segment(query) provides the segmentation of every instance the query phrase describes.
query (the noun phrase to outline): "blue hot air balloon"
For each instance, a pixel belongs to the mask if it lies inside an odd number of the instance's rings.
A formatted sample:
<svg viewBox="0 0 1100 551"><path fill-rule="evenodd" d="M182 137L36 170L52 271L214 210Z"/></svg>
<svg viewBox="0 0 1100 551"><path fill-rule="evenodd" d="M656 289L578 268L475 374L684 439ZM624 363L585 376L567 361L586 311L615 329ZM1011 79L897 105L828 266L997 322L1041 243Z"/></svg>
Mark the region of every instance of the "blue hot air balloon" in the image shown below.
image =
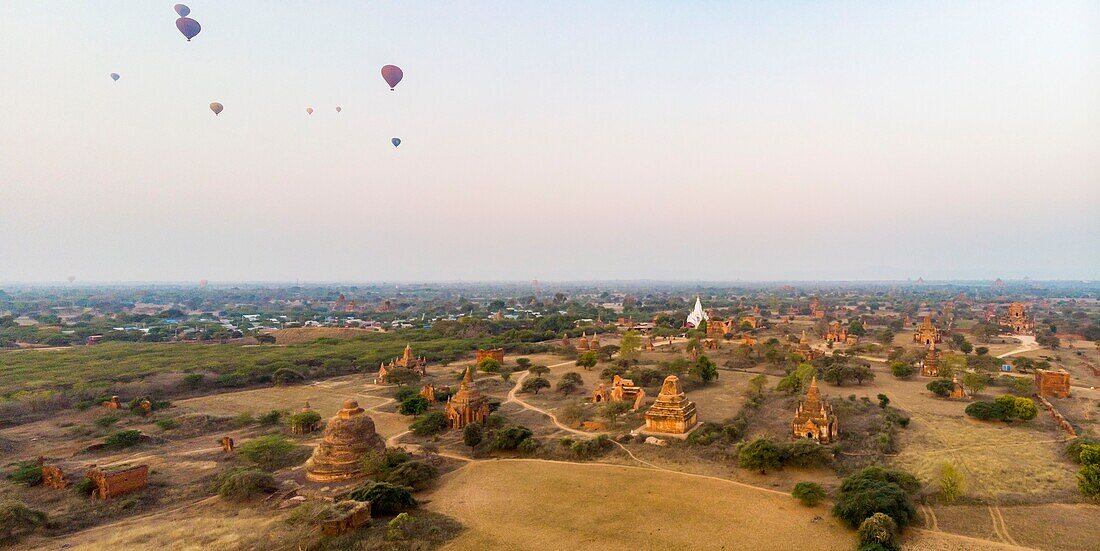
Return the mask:
<svg viewBox="0 0 1100 551"><path fill-rule="evenodd" d="M120 76L119 74L115 73L110 73L110 78L114 81L115 81L119 80Z"/></svg>
<svg viewBox="0 0 1100 551"><path fill-rule="evenodd" d="M174 7L175 12L181 17L185 17L190 14L190 10L188 6L181 4L176 4Z"/></svg>
<svg viewBox="0 0 1100 551"><path fill-rule="evenodd" d="M401 139L396 137L395 137L391 139L391 143L395 146L393 147L397 147L401 144Z"/></svg>
<svg viewBox="0 0 1100 551"><path fill-rule="evenodd" d="M202 28L197 21L187 17L181 17L176 20L177 29L187 38L188 42L199 33Z"/></svg>

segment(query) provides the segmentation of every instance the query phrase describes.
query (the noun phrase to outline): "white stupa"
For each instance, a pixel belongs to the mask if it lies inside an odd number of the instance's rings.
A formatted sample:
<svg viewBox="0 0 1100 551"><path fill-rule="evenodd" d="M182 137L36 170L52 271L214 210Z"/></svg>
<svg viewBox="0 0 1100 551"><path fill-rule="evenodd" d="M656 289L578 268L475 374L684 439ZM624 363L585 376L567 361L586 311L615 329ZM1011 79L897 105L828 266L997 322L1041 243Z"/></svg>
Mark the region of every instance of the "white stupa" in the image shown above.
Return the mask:
<svg viewBox="0 0 1100 551"><path fill-rule="evenodd" d="M686 323L687 327L698 327L700 323L709 319L702 307L700 298L697 296L696 304L692 312L687 316Z"/></svg>

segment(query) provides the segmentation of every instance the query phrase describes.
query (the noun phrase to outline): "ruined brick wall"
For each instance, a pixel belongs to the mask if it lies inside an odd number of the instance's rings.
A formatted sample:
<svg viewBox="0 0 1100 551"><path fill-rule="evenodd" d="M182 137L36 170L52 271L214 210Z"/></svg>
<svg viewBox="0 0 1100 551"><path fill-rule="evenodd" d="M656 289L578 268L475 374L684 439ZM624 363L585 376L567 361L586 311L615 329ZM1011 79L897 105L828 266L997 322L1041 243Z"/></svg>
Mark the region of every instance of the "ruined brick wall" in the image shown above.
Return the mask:
<svg viewBox="0 0 1100 551"><path fill-rule="evenodd" d="M505 354L503 348L497 348L488 350L478 349L476 352L476 357L475 361L478 362L485 358L491 358L499 362L503 363Z"/></svg>
<svg viewBox="0 0 1100 551"><path fill-rule="evenodd" d="M1035 370L1036 379L1035 383L1037 395L1045 397L1050 396L1064 398L1068 396L1070 392L1069 373L1064 371Z"/></svg>
<svg viewBox="0 0 1100 551"><path fill-rule="evenodd" d="M140 465L132 468L111 472L105 472L98 469L92 469L87 473L87 477L95 482L97 487L97 494L100 499L107 499L142 489L148 484L148 465Z"/></svg>
<svg viewBox="0 0 1100 551"><path fill-rule="evenodd" d="M1076 438L1078 436L1075 430L1072 426L1056 408L1048 400L1039 394L1037 397L1042 407L1047 410L1058 425L1069 436L1072 438Z"/></svg>
<svg viewBox="0 0 1100 551"><path fill-rule="evenodd" d="M64 472L57 465L42 465L42 480L44 485L54 489L63 490L69 486L70 482Z"/></svg>

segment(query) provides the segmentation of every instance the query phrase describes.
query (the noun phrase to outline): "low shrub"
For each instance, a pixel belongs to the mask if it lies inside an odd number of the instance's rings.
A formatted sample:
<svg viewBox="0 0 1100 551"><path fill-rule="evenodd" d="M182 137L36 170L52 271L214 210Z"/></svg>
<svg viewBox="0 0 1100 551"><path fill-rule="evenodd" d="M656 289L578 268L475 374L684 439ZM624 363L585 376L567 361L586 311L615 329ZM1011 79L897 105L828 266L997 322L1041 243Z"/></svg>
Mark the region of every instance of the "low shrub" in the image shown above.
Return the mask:
<svg viewBox="0 0 1100 551"><path fill-rule="evenodd" d="M569 447L576 457L580 459L587 459L601 455L609 450L614 445L606 435L601 435L593 439L572 441Z"/></svg>
<svg viewBox="0 0 1100 551"><path fill-rule="evenodd" d="M94 422L95 425L101 428L105 429L113 425L121 419L118 415L108 414L97 418Z"/></svg>
<svg viewBox="0 0 1100 551"><path fill-rule="evenodd" d="M440 411L431 411L418 417L410 425L410 429L416 436L429 436L441 433L446 430L449 425L446 417L444 413Z"/></svg>
<svg viewBox="0 0 1100 551"><path fill-rule="evenodd" d="M283 412L276 410L272 410L267 413L263 414L259 416L258 420L261 425L265 425L270 426L279 424L281 419L283 415Z"/></svg>
<svg viewBox="0 0 1100 551"><path fill-rule="evenodd" d="M6 477L13 482L29 486L33 486L42 482L42 467L37 461L26 461L17 463L14 470Z"/></svg>
<svg viewBox="0 0 1100 551"><path fill-rule="evenodd" d="M530 429L522 426L511 426L496 431L494 435L493 444L493 449L498 450L515 450L526 439L531 437L533 433Z"/></svg>
<svg viewBox="0 0 1100 551"><path fill-rule="evenodd" d="M278 486L272 474L257 468L249 468L243 467L229 470L217 476L214 483L218 495L224 498L239 501L244 501L259 495L274 493Z"/></svg>
<svg viewBox="0 0 1100 551"><path fill-rule="evenodd" d="M157 421L156 420L156 425L163 430L166 431L175 429L179 427L179 423L174 419L162 419Z"/></svg>
<svg viewBox="0 0 1100 551"><path fill-rule="evenodd" d="M0 503L0 543L10 543L46 524L48 518L46 513L29 507L22 502L14 499L6 499Z"/></svg>
<svg viewBox="0 0 1100 551"><path fill-rule="evenodd" d="M396 514L415 508L418 504L417 500L412 496L410 488L396 485L386 482L367 482L350 493L348 498L358 501L369 501L371 505L371 513L378 516Z"/></svg>
<svg viewBox="0 0 1100 551"><path fill-rule="evenodd" d="M395 468L385 477L385 481L398 486L405 486L410 487L417 491L422 490L429 486L430 482L439 476L438 470L433 466L422 461L413 460L403 462Z"/></svg>
<svg viewBox="0 0 1100 551"><path fill-rule="evenodd" d="M140 431L136 430L124 430L113 433L104 440L104 447L113 450L122 449L134 446L140 443L142 439L142 435Z"/></svg>
<svg viewBox="0 0 1100 551"><path fill-rule="evenodd" d="M799 482L794 487L792 491L792 496L799 500L804 506L811 506L815 505L821 501L826 497L826 492L819 484L812 482Z"/></svg>
<svg viewBox="0 0 1100 551"><path fill-rule="evenodd" d="M412 416L419 415L425 412L429 409L430 405L429 401L418 393L400 402L398 409L398 412L403 415Z"/></svg>
<svg viewBox="0 0 1100 551"><path fill-rule="evenodd" d="M269 471L273 471L286 466L295 448L295 444L282 435L274 434L257 438L244 443L239 448L239 455L262 469Z"/></svg>
<svg viewBox="0 0 1100 551"><path fill-rule="evenodd" d="M293 430L305 431L308 428L317 426L320 422L322 418L320 414L315 411L310 410L290 415L287 420L287 425Z"/></svg>

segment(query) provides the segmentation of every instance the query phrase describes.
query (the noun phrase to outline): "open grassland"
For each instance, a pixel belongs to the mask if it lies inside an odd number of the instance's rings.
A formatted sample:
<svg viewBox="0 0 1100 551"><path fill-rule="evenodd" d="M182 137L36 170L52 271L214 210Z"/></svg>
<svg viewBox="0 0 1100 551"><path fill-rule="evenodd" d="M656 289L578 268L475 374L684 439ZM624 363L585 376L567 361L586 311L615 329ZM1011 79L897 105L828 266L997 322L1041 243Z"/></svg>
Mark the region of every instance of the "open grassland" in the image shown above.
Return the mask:
<svg viewBox="0 0 1100 551"><path fill-rule="evenodd" d="M407 343L411 343L416 354L424 356L430 361L452 361L479 347L510 346L521 343L520 337L497 336L474 339L433 338L429 332L416 330L391 333L369 333L347 341L325 338L308 343L285 346L260 345L169 343L130 343L114 342L49 351L0 351L0 397L13 398L16 394L47 390L95 391L118 383L166 373L206 373L218 377L219 386L233 386L264 379L282 367L295 369L309 375L334 375L358 369L375 369L379 363L399 356Z"/></svg>
<svg viewBox="0 0 1100 551"><path fill-rule="evenodd" d="M854 534L830 516L825 507L806 508L787 495L682 474L618 466L569 464L529 461L499 461L474 463L445 477L439 489L431 495L430 509L456 517L468 529L446 549L462 550L505 549L549 550L573 549L731 549L784 550L800 548L810 541L814 550L848 550L854 547Z"/></svg>

